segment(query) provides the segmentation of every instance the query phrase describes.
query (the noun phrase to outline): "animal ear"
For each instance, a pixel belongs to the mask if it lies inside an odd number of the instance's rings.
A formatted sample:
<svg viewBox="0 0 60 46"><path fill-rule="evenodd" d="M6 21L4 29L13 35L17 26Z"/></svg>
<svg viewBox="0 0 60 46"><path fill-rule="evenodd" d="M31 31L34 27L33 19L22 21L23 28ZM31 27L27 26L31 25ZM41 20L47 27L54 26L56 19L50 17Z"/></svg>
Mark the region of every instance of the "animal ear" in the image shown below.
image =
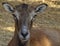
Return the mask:
<svg viewBox="0 0 60 46"><path fill-rule="evenodd" d="M48 5L44 3L39 5L35 8L35 12L38 13L42 12L46 9Z"/></svg>
<svg viewBox="0 0 60 46"><path fill-rule="evenodd" d="M31 17L31 21L37 14L37 13L41 13L42 12L46 9L48 5L44 3L39 5L35 8L35 10L30 13Z"/></svg>
<svg viewBox="0 0 60 46"><path fill-rule="evenodd" d="M2 4L6 11L11 13L14 12L14 8L8 3L7 2L3 2Z"/></svg>

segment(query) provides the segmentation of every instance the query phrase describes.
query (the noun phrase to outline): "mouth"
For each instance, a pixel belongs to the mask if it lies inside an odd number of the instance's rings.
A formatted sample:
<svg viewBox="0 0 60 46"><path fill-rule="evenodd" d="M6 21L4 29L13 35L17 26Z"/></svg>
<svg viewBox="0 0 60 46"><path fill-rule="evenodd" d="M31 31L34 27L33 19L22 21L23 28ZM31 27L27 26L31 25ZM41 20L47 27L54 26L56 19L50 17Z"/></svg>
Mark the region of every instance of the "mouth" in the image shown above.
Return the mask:
<svg viewBox="0 0 60 46"><path fill-rule="evenodd" d="M21 33L17 34L19 35L19 39L20 39L22 43L29 41L30 37L30 33L29 33L24 37Z"/></svg>
<svg viewBox="0 0 60 46"><path fill-rule="evenodd" d="M28 40L24 38L25 39L21 39L21 42L24 43L28 42Z"/></svg>

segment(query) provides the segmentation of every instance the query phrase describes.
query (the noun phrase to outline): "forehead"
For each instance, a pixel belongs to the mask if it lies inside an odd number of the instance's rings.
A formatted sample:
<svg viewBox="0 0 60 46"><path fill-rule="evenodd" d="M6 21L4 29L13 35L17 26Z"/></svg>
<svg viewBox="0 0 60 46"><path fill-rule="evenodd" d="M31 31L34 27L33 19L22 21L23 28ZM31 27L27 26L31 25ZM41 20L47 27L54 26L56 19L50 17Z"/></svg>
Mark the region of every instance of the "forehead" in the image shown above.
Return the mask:
<svg viewBox="0 0 60 46"><path fill-rule="evenodd" d="M17 14L16 13L14 14L18 15L17 17L21 20L25 21L27 18L29 21L30 16L29 18L31 11L35 8L30 5L26 4L19 4L21 5L17 5L15 6L15 10L17 10ZM23 18L24 18L24 19L23 20Z"/></svg>
<svg viewBox="0 0 60 46"><path fill-rule="evenodd" d="M28 4L21 4L19 5L14 6L17 7L15 9L20 12L30 12L35 8Z"/></svg>

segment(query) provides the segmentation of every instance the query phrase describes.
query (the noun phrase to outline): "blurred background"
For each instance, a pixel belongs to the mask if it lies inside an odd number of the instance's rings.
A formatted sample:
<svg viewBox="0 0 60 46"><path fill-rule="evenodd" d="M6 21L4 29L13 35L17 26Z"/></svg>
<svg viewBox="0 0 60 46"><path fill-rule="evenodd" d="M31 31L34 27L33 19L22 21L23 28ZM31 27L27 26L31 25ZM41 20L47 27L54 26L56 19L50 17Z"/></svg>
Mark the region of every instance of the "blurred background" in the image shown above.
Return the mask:
<svg viewBox="0 0 60 46"><path fill-rule="evenodd" d="M7 46L8 42L10 41L13 36L14 32L14 20L12 15L5 11L5 10L2 5L2 2L8 2L14 6L22 3L26 3L34 6L39 4L44 3L48 4L48 8L47 9L44 13L37 15L37 16L33 24L33 27L37 27L43 30L43 29L46 30L44 29L49 30L55 30L59 32L60 32L60 0L0 0L0 46Z"/></svg>

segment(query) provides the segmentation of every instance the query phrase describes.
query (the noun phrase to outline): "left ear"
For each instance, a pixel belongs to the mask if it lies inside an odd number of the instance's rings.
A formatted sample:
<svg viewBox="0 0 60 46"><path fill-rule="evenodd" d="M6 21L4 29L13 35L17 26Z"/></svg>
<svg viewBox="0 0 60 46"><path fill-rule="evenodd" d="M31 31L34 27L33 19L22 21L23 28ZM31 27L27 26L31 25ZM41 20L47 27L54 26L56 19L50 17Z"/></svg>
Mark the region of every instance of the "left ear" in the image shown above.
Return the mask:
<svg viewBox="0 0 60 46"><path fill-rule="evenodd" d="M48 5L44 3L39 5L35 8L35 13L39 13L44 11L47 7Z"/></svg>
<svg viewBox="0 0 60 46"><path fill-rule="evenodd" d="M39 5L35 8L35 10L30 13L31 17L31 21L35 16L36 15L38 14L36 13L41 13L42 12L46 9L48 5L44 3Z"/></svg>

